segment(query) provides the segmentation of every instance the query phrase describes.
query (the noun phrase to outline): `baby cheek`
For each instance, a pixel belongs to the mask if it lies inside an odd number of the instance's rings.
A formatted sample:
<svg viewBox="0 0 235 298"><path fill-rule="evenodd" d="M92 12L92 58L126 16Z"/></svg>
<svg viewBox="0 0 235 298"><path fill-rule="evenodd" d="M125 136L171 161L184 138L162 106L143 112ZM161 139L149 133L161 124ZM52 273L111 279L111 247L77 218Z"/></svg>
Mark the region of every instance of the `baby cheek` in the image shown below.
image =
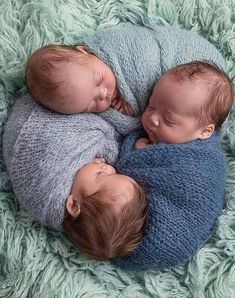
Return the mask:
<svg viewBox="0 0 235 298"><path fill-rule="evenodd" d="M106 79L108 84L111 86L115 85L116 83L116 79L114 75L114 74L111 69L110 70L109 74L105 76L105 80Z"/></svg>
<svg viewBox="0 0 235 298"><path fill-rule="evenodd" d="M95 112L103 112L108 109L111 105L111 99L106 98L106 99L101 100L97 99L99 100L95 100L94 107L92 111Z"/></svg>
<svg viewBox="0 0 235 298"><path fill-rule="evenodd" d="M87 107L86 113L87 112L96 112L96 108L97 110L96 105L96 104L95 100L91 100L93 101L90 101Z"/></svg>
<svg viewBox="0 0 235 298"><path fill-rule="evenodd" d="M145 111L142 115L141 122L142 120L142 124L145 128L146 123L147 124L149 116L147 112Z"/></svg>
<svg viewBox="0 0 235 298"><path fill-rule="evenodd" d="M172 130L174 129L168 127L164 129L162 129L161 133L164 138L165 142L168 143L177 143L178 135L177 130Z"/></svg>

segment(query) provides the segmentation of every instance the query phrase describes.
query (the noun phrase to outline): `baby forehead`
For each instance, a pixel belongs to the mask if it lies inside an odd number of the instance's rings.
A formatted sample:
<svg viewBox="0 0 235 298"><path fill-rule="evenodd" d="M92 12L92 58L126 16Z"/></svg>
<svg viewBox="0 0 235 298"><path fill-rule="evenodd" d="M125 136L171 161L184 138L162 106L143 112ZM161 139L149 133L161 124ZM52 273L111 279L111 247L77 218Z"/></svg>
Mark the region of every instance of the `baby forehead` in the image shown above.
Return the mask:
<svg viewBox="0 0 235 298"><path fill-rule="evenodd" d="M133 179L128 176L119 174L115 174L113 175L107 176L102 186L104 198L106 198L108 204L115 205L118 210L125 204L131 201L134 197L137 192L138 188L137 189L137 184Z"/></svg>
<svg viewBox="0 0 235 298"><path fill-rule="evenodd" d="M201 107L205 104L210 97L211 87L207 83L202 80L197 81L199 82L183 81L183 82L173 79L168 74L165 78L156 85L149 100L149 105L153 108L152 113L157 112L163 112L168 114L168 116L172 116L179 113L180 114L185 113L192 114Z"/></svg>
<svg viewBox="0 0 235 298"><path fill-rule="evenodd" d="M213 81L209 81L209 82L203 78L199 78L192 80L188 78L187 78L183 80L179 79L169 72L169 73L164 74L156 83L153 89L153 91L150 100L153 101L159 96L163 97L167 96L166 97L170 96L172 98L177 98L181 97L182 99L188 97L190 98L196 96L196 95L201 98L204 98L204 96L207 96L212 87Z"/></svg>
<svg viewBox="0 0 235 298"><path fill-rule="evenodd" d="M107 175L105 181L104 179L104 183L108 186L107 187L113 191L125 191L125 189L130 189L134 190L137 186L137 182L135 180L128 176L123 174L117 173L116 173L112 175Z"/></svg>
<svg viewBox="0 0 235 298"><path fill-rule="evenodd" d="M212 72L199 75L197 75L194 77L190 77L180 73L174 72L173 70L169 70L171 71L166 72L159 80L155 83L153 91L155 91L161 88L165 88L169 89L171 86L173 87L177 86L187 88L187 86L191 88L194 87L200 86L200 87L208 89L208 86L210 86L214 83L219 79L217 75L213 73Z"/></svg>
<svg viewBox="0 0 235 298"><path fill-rule="evenodd" d="M133 197L138 191L138 186L137 182L130 177L125 175L120 174L116 173L118 174L111 175L107 175L104 179L100 186L109 196L114 198L114 199L122 197L123 198L133 198Z"/></svg>

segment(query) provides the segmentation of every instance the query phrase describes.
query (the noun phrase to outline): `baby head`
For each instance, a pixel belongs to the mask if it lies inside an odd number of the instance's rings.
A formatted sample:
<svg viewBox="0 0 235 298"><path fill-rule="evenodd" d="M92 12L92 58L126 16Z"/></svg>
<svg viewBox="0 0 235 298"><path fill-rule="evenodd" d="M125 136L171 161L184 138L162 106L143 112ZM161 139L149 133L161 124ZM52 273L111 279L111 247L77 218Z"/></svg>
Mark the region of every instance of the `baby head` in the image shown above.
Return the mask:
<svg viewBox="0 0 235 298"><path fill-rule="evenodd" d="M144 224L147 212L147 202L142 188L131 178L125 175L118 174L114 168L102 159L96 159L92 162L82 167L76 174L70 195L66 203L65 217L63 223L64 230L68 238L83 252L91 257L101 260L108 260L128 254L137 248L144 235Z"/></svg>
<svg viewBox="0 0 235 298"><path fill-rule="evenodd" d="M61 113L68 114L84 112L101 112L105 110L111 105L112 99L116 97L116 80L112 71L109 67L93 54L86 48L82 46L78 46L74 47L57 45L49 45L41 48L34 52L28 61L26 71L26 84L29 91L36 101L48 108L54 111Z"/></svg>
<svg viewBox="0 0 235 298"><path fill-rule="evenodd" d="M189 63L180 65L175 67L164 74L156 83L148 105L142 116L142 124L152 143L183 143L199 139L203 140L209 138L215 130L219 130L222 124L228 115L233 103L233 90L231 81L227 75L215 65L210 64L206 62L200 62L196 61Z"/></svg>

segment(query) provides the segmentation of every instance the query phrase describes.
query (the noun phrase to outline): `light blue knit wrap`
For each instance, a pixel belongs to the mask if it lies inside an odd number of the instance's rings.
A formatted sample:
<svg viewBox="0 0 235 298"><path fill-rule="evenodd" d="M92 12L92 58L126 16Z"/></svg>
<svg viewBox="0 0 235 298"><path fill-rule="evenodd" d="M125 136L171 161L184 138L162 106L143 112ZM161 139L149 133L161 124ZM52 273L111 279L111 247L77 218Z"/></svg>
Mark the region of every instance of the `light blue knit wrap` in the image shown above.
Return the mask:
<svg viewBox="0 0 235 298"><path fill-rule="evenodd" d="M120 140L119 136L108 122L93 114L63 115L51 112L34 102L29 95L25 95L16 101L6 125L3 140L3 152L6 166L12 182L13 189L17 198L28 211L32 215L44 225L48 226L57 230L62 230L62 223L64 215L65 206L65 202L70 193L71 188L75 174L84 164L88 163L97 156L104 157L111 165L117 159Z"/></svg>
<svg viewBox="0 0 235 298"><path fill-rule="evenodd" d="M205 39L195 33L171 26L157 26L148 28L130 24L127 24L121 27L116 27L95 33L93 36L85 37L80 43L88 48L98 57L112 69L115 75L121 96L130 103L134 111L134 117L125 116L111 108L101 114L105 119L111 122L120 133L126 134L131 130L138 127L140 123L139 117L146 107L154 85L161 75L171 68L177 65L190 62L194 60L205 60L212 61L225 70L226 66L223 57L215 47Z"/></svg>

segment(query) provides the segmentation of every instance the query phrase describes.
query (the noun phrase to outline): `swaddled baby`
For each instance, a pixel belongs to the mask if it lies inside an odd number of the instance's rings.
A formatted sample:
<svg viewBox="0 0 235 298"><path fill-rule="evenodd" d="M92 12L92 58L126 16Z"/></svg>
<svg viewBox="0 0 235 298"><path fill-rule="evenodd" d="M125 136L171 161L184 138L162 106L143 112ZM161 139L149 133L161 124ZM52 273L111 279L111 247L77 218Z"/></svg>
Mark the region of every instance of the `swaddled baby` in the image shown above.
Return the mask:
<svg viewBox="0 0 235 298"><path fill-rule="evenodd" d="M156 84L146 109L142 116L142 123L145 131L134 130L124 141L119 159L116 165L119 172L130 176L142 185L145 191L149 206L147 225L147 233L138 249L130 255L122 258L115 263L127 269L139 267L154 267L159 269L174 266L189 259L210 236L217 218L223 206L225 185L226 169L224 157L219 145L219 129L230 111L233 101L233 94L231 82L226 74L214 65L202 62L194 62L180 65L165 73Z"/></svg>
<svg viewBox="0 0 235 298"><path fill-rule="evenodd" d="M118 174L112 164L117 160L120 143L120 137L109 123L94 114L63 115L49 111L37 103L29 96L24 96L16 101L5 128L3 142L3 148L4 158L16 197L25 208L38 220L43 224L57 230L63 230L69 239L82 251L94 258L103 260L110 259L129 253L137 247L143 236L146 213L146 202L144 193L140 186L130 177Z"/></svg>
<svg viewBox="0 0 235 298"><path fill-rule="evenodd" d="M104 112L100 114L113 125L118 132L125 134L140 126L140 117L146 107L155 83L167 70L177 65L195 60L207 60L212 61L225 70L226 66L221 55L212 44L195 33L171 26L144 27L128 24L121 26L97 32L94 35L82 38L77 46L71 46L50 45L37 50L30 58L27 65L26 78L27 87L35 100L48 108L58 112L67 114L85 112Z"/></svg>

